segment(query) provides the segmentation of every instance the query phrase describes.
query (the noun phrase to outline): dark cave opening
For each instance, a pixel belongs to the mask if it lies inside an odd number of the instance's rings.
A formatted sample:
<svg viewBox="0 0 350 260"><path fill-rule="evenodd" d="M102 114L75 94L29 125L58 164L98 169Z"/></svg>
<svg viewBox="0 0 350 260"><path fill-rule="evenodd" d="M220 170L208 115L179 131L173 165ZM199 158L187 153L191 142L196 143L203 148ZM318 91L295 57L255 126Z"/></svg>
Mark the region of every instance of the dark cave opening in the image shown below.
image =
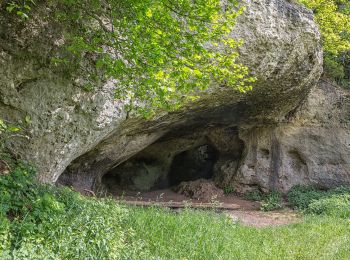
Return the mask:
<svg viewBox="0 0 350 260"><path fill-rule="evenodd" d="M113 157L99 155L99 151L93 150L79 157L70 164L57 180L57 185L69 186L80 191L85 189L100 193L119 194L126 192L154 192L174 187L183 182L194 181L198 179L211 179L220 189L234 184L237 171L244 156L244 143L239 137L237 127L222 128L206 129L202 132L193 131L184 135L179 131L171 133L129 157L123 158L121 163L119 158L114 158L115 151L109 150ZM262 150L263 154L268 157L269 151Z"/></svg>
<svg viewBox="0 0 350 260"><path fill-rule="evenodd" d="M214 173L213 169L215 164L218 159L218 153L215 148L209 145L202 145L204 146L197 147L193 149L182 152L175 156L173 161L171 165L168 177L170 186L174 186L179 184L183 181L191 181L203 178L204 179L210 179L213 177Z"/></svg>
<svg viewBox="0 0 350 260"><path fill-rule="evenodd" d="M191 181L199 179L209 179L213 177L214 171L214 166L219 157L219 153L214 147L209 144L205 144L187 150L174 153L173 151L162 151L162 154L148 153L147 149L134 156L123 163L107 172L102 178L102 184L106 187L109 192L114 193L117 191L151 191L170 188L179 184L184 181ZM168 156L163 155L168 154Z"/></svg>

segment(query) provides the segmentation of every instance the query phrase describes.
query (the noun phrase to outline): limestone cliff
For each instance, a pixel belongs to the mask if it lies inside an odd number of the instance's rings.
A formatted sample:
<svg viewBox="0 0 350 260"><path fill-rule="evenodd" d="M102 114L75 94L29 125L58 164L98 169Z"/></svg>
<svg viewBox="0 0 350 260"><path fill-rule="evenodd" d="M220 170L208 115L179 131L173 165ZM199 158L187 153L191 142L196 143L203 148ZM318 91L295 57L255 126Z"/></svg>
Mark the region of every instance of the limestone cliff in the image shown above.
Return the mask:
<svg viewBox="0 0 350 260"><path fill-rule="evenodd" d="M275 189L286 191L296 184L314 185L324 189L342 185L350 184L350 92L341 89L330 82L322 79L311 91L306 99L291 115L286 121L273 126L248 126L241 128L240 135L246 145L246 154L232 182L241 187L250 187L254 185L270 190Z"/></svg>
<svg viewBox="0 0 350 260"><path fill-rule="evenodd" d="M45 66L44 58L57 47L62 31L58 25L44 24L35 19L24 27L9 24L6 16L0 17L0 117L12 120L20 120L29 115L31 121L26 130L30 140L18 139L13 141L11 147L17 155L34 163L38 167L40 181L53 183L60 179L61 183L89 189L96 187L107 179L102 176L130 172L126 185L151 188L171 183L170 176L177 164L186 163L188 169L198 170L198 165L207 164L219 186L234 185L241 187L261 186L266 189L276 188L286 190L296 183L316 183L327 186L347 182L350 177L348 165L349 145L347 122L334 121L326 116L336 106L330 98L348 95L322 84L317 85L322 69L322 50L320 44L320 35L311 12L302 7L284 0L245 0L246 11L239 18L231 37L244 39L244 44L240 50L240 61L246 65L257 78L253 91L243 94L218 86L203 94L201 99L174 113L159 113L157 117L148 121L128 114L121 109L120 101L113 99L113 84L97 83L93 92L86 92L77 87L80 78L69 79ZM22 41L16 36L25 34L29 29L35 32ZM330 109L326 109L320 101L321 96ZM319 113L321 107L325 113Z"/></svg>

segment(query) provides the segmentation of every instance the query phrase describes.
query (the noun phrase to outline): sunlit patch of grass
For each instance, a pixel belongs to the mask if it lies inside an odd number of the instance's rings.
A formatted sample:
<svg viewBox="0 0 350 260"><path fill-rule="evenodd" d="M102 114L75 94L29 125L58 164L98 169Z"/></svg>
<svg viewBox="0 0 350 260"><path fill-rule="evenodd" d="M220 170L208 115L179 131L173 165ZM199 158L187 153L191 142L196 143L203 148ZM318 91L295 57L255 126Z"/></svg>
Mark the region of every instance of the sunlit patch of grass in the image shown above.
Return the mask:
<svg viewBox="0 0 350 260"><path fill-rule="evenodd" d="M350 241L350 221L343 219L324 217L307 217L303 223L279 227L271 227L258 229L237 224L224 215L213 212L196 211L187 209L179 213L175 213L169 210L157 208L130 208L130 216L127 225L133 228L137 237L145 242L151 256L159 256L166 259L291 259L321 259L346 259L350 253Z"/></svg>

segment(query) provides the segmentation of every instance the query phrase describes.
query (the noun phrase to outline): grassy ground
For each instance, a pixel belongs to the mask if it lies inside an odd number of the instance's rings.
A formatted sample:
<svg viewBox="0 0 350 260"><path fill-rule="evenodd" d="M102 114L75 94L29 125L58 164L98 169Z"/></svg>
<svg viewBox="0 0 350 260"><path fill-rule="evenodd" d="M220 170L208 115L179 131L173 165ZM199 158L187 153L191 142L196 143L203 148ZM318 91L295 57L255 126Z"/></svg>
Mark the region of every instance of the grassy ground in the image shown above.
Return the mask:
<svg viewBox="0 0 350 260"><path fill-rule="evenodd" d="M149 251L149 256L157 256L167 259L350 259L350 222L346 219L323 217L306 217L303 223L279 227L273 227L258 229L235 224L229 219L223 215L219 215L212 212L202 212L189 210L176 214L168 210L154 208L146 209L135 208L130 210L130 216L125 224L135 230L135 237L146 242L146 246Z"/></svg>
<svg viewBox="0 0 350 260"><path fill-rule="evenodd" d="M318 191L313 188L297 187L290 194L289 198L294 207L303 209L306 215L302 223L286 226L263 228L258 229L235 223L225 215L209 211L195 211L188 209L178 212L157 208L141 208L118 205L114 200L106 199L87 198L70 190L38 185L33 180L34 170L23 163L13 166L10 174L0 176L0 259L255 259L349 259L350 255L350 188L338 189L330 192Z"/></svg>

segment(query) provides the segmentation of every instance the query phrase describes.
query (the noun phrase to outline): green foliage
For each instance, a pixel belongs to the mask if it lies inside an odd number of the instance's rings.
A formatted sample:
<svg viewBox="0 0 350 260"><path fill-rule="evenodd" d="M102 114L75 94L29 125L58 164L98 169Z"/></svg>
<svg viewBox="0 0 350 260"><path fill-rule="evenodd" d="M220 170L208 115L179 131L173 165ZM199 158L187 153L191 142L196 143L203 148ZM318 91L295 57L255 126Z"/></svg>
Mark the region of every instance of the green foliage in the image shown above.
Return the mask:
<svg viewBox="0 0 350 260"><path fill-rule="evenodd" d="M103 0L82 1L76 0L47 1L47 9L56 10L54 14L48 19L54 19L64 27L64 34L63 38L65 50L58 53L56 57L51 57L52 65L59 66L78 67L83 70L88 62L94 62L97 67L84 74L86 82L82 88L90 90L96 79L115 82L116 88L116 98L124 100L128 107L137 109L145 115L150 115L158 108L170 110L177 109L186 102L196 100L199 94L213 85L225 86L230 87L242 92L250 90L254 78L249 75L248 68L236 62L238 54L237 47L243 43L234 39L229 35L235 23L236 18L244 9L236 7L238 1L234 0L223 1L217 0L177 0L173 1L147 0L143 1L135 0L113 0L109 1ZM13 12L24 9L20 1L11 1L8 7L8 11ZM46 19L43 15L40 19Z"/></svg>
<svg viewBox="0 0 350 260"><path fill-rule="evenodd" d="M336 78L340 82L346 80L350 80L350 76L345 73L349 71L349 58L348 56L350 52L350 2L347 0L298 0L303 4L314 11L316 20L319 25L322 34L323 44L325 52L325 57L324 61L325 65L325 71L326 75Z"/></svg>
<svg viewBox="0 0 350 260"><path fill-rule="evenodd" d="M35 1L33 0L14 0L12 1L8 1L7 5L6 6L6 10L10 13L14 13L21 18L21 19L26 20L29 18L29 13L32 8L33 5L35 5Z"/></svg>
<svg viewBox="0 0 350 260"><path fill-rule="evenodd" d="M0 211L3 213L12 217L17 217L25 214L33 207L33 203L37 196L37 191L33 183L35 170L32 167L24 163L19 163L10 173L0 177L0 204L1 206Z"/></svg>
<svg viewBox="0 0 350 260"><path fill-rule="evenodd" d="M4 252L5 252L9 249L11 244L10 243L11 236L10 227L11 226L10 223L9 219L7 218L3 211L0 211L0 258L4 258L5 254Z"/></svg>
<svg viewBox="0 0 350 260"><path fill-rule="evenodd" d="M5 147L6 143L10 138L14 137L15 134L21 130L19 127L13 124L6 122L0 118L0 156L3 151Z"/></svg>
<svg viewBox="0 0 350 260"><path fill-rule="evenodd" d="M243 194L243 197L248 200L255 201L260 201L262 200L264 196L262 192L259 190L252 190L254 191L247 192Z"/></svg>
<svg viewBox="0 0 350 260"><path fill-rule="evenodd" d="M283 200L282 195L280 192L274 191L264 194L259 190L252 190L254 191L247 192L243 195L244 199L250 200L253 201L262 201L260 209L263 211L269 211L279 209L283 207Z"/></svg>
<svg viewBox="0 0 350 260"><path fill-rule="evenodd" d="M313 200L308 206L305 213L330 216L342 218L350 218L350 194L345 194L341 195L337 194L339 195L334 195L326 196L317 200Z"/></svg>
<svg viewBox="0 0 350 260"><path fill-rule="evenodd" d="M261 210L264 211L269 211L273 210L280 209L283 207L283 201L281 193L280 193L276 191L273 191L265 195L261 204Z"/></svg>
<svg viewBox="0 0 350 260"><path fill-rule="evenodd" d="M289 191L288 196L288 200L291 206L295 208L303 210L307 213L320 215L335 216L343 218L350 218L350 186L340 187L328 190L318 190L314 187L310 186L295 186Z"/></svg>
<svg viewBox="0 0 350 260"><path fill-rule="evenodd" d="M38 185L34 181L34 172L33 168L24 163L20 163L8 174L0 177L0 259L110 259L133 258L137 255L143 256L142 244L135 241L128 241L133 231L123 227L127 211L110 199L88 199L68 189L59 189L54 187Z"/></svg>
<svg viewBox="0 0 350 260"><path fill-rule="evenodd" d="M303 210L307 208L310 204L312 201L320 199L324 197L325 195L325 191L323 191L317 190L314 186L310 186L296 185L298 186L294 186L288 193L287 196L289 204L294 208Z"/></svg>
<svg viewBox="0 0 350 260"><path fill-rule="evenodd" d="M7 196L0 196L0 259L7 259L233 259L268 259L272 258L285 259L347 259L349 255L350 226L348 220L337 218L309 217L302 223L281 227L271 227L259 229L244 226L233 221L224 214L218 214L213 211L204 211L187 209L176 213L168 209L131 207L125 208L108 199L86 198L77 193L67 189L38 185L33 182L34 170L26 164L20 162L9 175L0 176L0 191L6 191L16 197L12 199ZM312 206L313 211L323 214L334 201ZM331 191L335 194L341 194L350 191L347 187ZM345 197L335 202L342 207L347 203ZM332 210L332 215L338 214Z"/></svg>
<svg viewBox="0 0 350 260"><path fill-rule="evenodd" d="M231 186L226 186L228 187L224 187L223 192L224 190L224 194L229 194L234 193L235 189L235 188Z"/></svg>

